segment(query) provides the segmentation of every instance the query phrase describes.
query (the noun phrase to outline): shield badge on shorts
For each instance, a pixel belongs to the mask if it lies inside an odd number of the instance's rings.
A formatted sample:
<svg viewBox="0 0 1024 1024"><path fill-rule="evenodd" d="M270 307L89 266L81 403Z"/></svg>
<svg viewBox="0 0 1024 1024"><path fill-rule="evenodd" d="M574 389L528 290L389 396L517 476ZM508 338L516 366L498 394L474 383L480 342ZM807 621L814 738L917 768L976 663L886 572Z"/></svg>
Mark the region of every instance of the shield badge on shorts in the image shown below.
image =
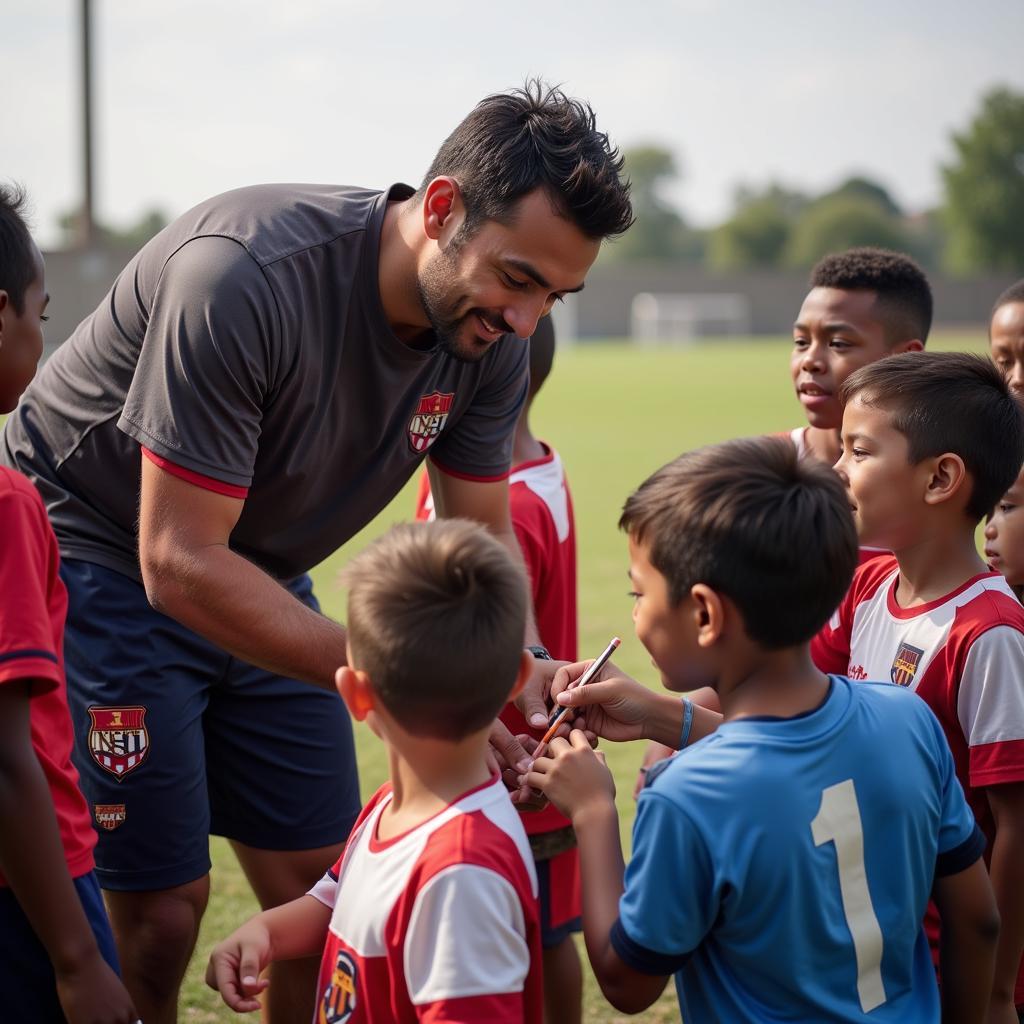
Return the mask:
<svg viewBox="0 0 1024 1024"><path fill-rule="evenodd" d="M345 1024L351 1017L357 1005L356 994L356 966L352 957L344 951L338 951L335 964L320 1002L317 1024Z"/></svg>
<svg viewBox="0 0 1024 1024"><path fill-rule="evenodd" d="M451 410L454 398L454 393L443 394L436 391L420 398L416 411L409 422L408 436L411 447L417 453L425 452L435 441L444 427Z"/></svg>
<svg viewBox="0 0 1024 1024"><path fill-rule="evenodd" d="M924 652L904 641L900 643L899 647L891 667L890 674L892 682L900 686L907 687L912 684Z"/></svg>
<svg viewBox="0 0 1024 1024"><path fill-rule="evenodd" d="M126 820L126 804L95 804L94 809L94 815L97 825L103 829L109 831L116 830Z"/></svg>
<svg viewBox="0 0 1024 1024"><path fill-rule="evenodd" d="M148 730L145 725L146 708L141 706L115 707L101 707L93 706L88 709L91 721L88 736L88 746L91 757L97 765L120 781L143 764L148 754L150 745Z"/></svg>

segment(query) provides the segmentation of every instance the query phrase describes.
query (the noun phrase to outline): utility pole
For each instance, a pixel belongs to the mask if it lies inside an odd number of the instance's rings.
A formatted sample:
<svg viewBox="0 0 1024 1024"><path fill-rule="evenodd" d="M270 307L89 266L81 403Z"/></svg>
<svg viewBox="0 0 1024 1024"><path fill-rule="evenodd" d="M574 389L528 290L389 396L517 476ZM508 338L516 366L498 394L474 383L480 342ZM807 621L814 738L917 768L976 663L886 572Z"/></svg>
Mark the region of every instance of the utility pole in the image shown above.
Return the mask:
<svg viewBox="0 0 1024 1024"><path fill-rule="evenodd" d="M92 0L80 0L81 84L82 163L82 181L83 189L82 202L78 222L78 243L81 248L93 248L97 241L97 235L94 214L93 135L92 108Z"/></svg>

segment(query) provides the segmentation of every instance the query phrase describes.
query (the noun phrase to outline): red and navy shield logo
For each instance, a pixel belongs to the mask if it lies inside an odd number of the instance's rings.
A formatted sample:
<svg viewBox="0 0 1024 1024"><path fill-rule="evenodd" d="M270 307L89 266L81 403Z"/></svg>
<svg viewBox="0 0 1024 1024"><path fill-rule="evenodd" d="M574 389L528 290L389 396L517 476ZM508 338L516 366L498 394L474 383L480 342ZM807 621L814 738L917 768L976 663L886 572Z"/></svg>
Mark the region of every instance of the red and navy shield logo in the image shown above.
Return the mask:
<svg viewBox="0 0 1024 1024"><path fill-rule="evenodd" d="M95 706L88 709L91 721L88 736L88 745L91 757L97 765L112 775L119 781L139 767L147 757L150 746L149 734L145 724L146 707L141 706L119 707L101 707Z"/></svg>
<svg viewBox="0 0 1024 1024"><path fill-rule="evenodd" d="M892 682L900 686L909 687L913 681L924 652L904 641L900 645L892 664L890 674Z"/></svg>
<svg viewBox="0 0 1024 1024"><path fill-rule="evenodd" d="M357 1005L356 990L357 969L353 958L344 951L339 951L326 988L320 1001L317 1024L345 1024L352 1016Z"/></svg>
<svg viewBox="0 0 1024 1024"><path fill-rule="evenodd" d="M413 450L418 453L425 452L435 441L444 427L451 410L454 398L454 393L443 394L436 391L421 398L416 411L410 421L408 429L409 442Z"/></svg>

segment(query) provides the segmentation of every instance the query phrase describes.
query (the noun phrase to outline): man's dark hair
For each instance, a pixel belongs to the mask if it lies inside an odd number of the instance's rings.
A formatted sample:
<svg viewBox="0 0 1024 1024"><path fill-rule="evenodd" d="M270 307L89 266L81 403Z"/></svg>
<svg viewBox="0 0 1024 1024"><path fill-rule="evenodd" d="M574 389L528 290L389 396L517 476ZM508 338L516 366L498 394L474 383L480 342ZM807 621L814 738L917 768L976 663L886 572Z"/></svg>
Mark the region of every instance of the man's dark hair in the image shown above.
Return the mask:
<svg viewBox="0 0 1024 1024"><path fill-rule="evenodd" d="M811 271L810 286L855 291L872 291L876 293L876 306L890 344L917 339L926 343L933 317L933 297L926 275L910 257L901 253L870 247L861 247L824 257Z"/></svg>
<svg viewBox="0 0 1024 1024"><path fill-rule="evenodd" d="M20 316L24 313L25 291L35 278L36 270L32 239L23 217L26 204L26 193L20 186L0 184L0 290L6 291L16 313Z"/></svg>
<svg viewBox="0 0 1024 1024"><path fill-rule="evenodd" d="M518 674L523 648L527 594L525 575L502 544L478 524L458 519L399 524L354 559L341 576L349 589L347 626L355 667L368 673L375 692L389 713L411 734L456 741L488 725L507 701Z"/></svg>
<svg viewBox="0 0 1024 1024"><path fill-rule="evenodd" d="M644 545L650 564L665 577L672 604L682 602L696 583L703 583L732 600L741 613L748 636L765 649L780 649L810 641L835 610L849 585L858 560L857 534L844 489L836 473L816 460L799 460L795 446L786 438L739 439L685 453L653 474L627 499L619 524L637 544Z"/></svg>
<svg viewBox="0 0 1024 1024"><path fill-rule="evenodd" d="M992 308L990 316L990 320L1000 308L1006 305L1018 303L1024 303L1024 278L1013 284L1000 294Z"/></svg>
<svg viewBox="0 0 1024 1024"><path fill-rule="evenodd" d="M530 378L528 400L532 400L544 384L552 368L556 344L554 329L550 315L540 318L534 333L529 340L529 372Z"/></svg>
<svg viewBox="0 0 1024 1024"><path fill-rule="evenodd" d="M1024 415L998 368L986 357L968 353L934 352L895 354L856 370L840 387L839 398L844 405L855 398L870 407L888 412L892 426L907 438L911 464L949 452L960 456L970 476L973 489L965 512L976 521L987 515L1016 479L1024 462Z"/></svg>
<svg viewBox="0 0 1024 1024"><path fill-rule="evenodd" d="M628 183L622 180L623 159L606 134L597 130L594 112L585 102L567 97L561 90L536 79L527 81L523 88L489 96L480 102L442 144L425 177L419 193L437 176L451 176L458 181L467 215L463 230L469 233L487 219L510 223L517 201L541 186L546 189L556 209L590 239L599 239L619 235L628 229L633 220Z"/></svg>

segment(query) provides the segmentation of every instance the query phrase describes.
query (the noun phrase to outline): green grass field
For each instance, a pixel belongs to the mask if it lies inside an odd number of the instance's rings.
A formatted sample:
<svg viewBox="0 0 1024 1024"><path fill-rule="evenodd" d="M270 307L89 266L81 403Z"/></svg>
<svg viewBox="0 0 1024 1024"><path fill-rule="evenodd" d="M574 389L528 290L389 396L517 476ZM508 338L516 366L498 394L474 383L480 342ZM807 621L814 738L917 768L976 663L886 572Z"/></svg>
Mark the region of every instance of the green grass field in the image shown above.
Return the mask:
<svg viewBox="0 0 1024 1024"><path fill-rule="evenodd" d="M534 413L534 431L557 446L564 460L573 493L577 521L581 658L596 655L614 633L624 638L616 660L622 668L654 686L658 681L647 656L632 634L627 592L625 539L615 526L625 496L656 468L686 449L737 436L787 430L802 423L802 414L788 381L788 342L767 340L736 340L678 349L641 349L622 343L579 346L560 351L552 377L538 399ZM256 910L255 903L226 842L213 840L213 894L181 1000L181 1020L193 1022L224 1022L237 1019L201 981L211 946ZM349 557L392 524L411 517L414 490L410 485L368 528L313 573L324 612L343 620L344 595L337 581L339 569ZM604 747L619 789L618 804L626 842L634 811L631 791L642 748L630 744ZM387 776L383 745L362 727L356 733L363 796L373 792ZM604 1024L625 1019L606 1004L587 970L584 1020ZM984 350L986 340L981 331L970 334L945 334L934 339L929 348ZM654 1008L631 1020L654 1022L679 1020L672 985Z"/></svg>

